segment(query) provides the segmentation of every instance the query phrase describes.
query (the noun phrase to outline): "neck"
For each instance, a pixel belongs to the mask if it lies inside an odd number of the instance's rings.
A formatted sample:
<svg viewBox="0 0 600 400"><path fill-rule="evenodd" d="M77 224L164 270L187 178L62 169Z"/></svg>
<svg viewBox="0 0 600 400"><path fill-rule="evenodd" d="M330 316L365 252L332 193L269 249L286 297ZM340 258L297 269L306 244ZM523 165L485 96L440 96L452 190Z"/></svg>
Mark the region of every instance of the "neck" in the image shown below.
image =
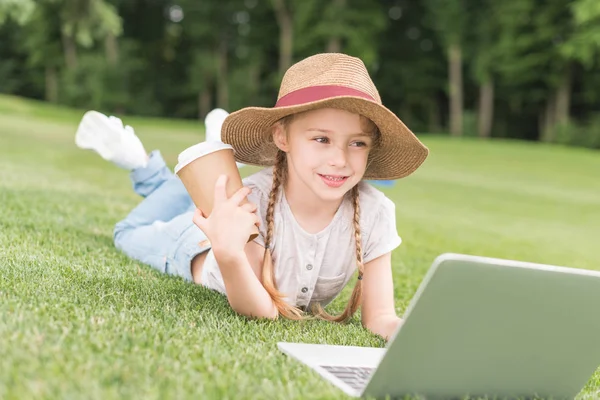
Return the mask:
<svg viewBox="0 0 600 400"><path fill-rule="evenodd" d="M309 233L316 233L322 230L329 224L336 213L343 200L342 199L326 202L319 198L308 188L304 187L301 182L297 182L290 176L287 183L284 188L286 199L291 210L297 222Z"/></svg>

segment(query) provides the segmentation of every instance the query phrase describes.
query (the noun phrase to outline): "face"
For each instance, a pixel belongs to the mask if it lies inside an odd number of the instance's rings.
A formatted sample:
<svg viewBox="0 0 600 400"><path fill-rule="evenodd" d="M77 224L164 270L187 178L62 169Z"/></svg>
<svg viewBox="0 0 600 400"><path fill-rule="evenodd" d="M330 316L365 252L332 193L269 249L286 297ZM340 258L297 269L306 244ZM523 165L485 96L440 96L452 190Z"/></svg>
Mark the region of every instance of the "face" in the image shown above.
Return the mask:
<svg viewBox="0 0 600 400"><path fill-rule="evenodd" d="M327 201L341 200L345 194L361 180L366 170L369 152L373 145L373 133L364 132L365 124L361 122L361 116L344 110L334 109L318 109L295 116L287 127L277 124L274 130L274 141L280 149L287 153L288 167L288 185L294 185L301 190L307 189L313 192L320 200Z"/></svg>

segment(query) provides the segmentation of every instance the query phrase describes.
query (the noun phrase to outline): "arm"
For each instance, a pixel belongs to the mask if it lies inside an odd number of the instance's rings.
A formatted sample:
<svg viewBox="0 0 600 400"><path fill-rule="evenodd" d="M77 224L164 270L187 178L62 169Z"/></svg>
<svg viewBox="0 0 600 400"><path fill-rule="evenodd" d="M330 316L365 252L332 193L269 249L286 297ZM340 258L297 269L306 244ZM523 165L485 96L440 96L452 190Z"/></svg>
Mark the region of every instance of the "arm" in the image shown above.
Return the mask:
<svg viewBox="0 0 600 400"><path fill-rule="evenodd" d="M395 311L393 285L391 265L391 253L387 253L366 264L362 282L363 288L363 293L361 309L362 313L362 322L365 327L374 333L380 335L387 341L402 322L402 319L397 316Z"/></svg>
<svg viewBox="0 0 600 400"><path fill-rule="evenodd" d="M273 319L278 318L278 311L274 305L270 296L264 288L260 280L264 251L263 247L253 242L249 242L245 247L244 251L237 254L232 254L213 249L218 264L224 281L228 300L233 310L240 314L250 317L268 318Z"/></svg>
<svg viewBox="0 0 600 400"><path fill-rule="evenodd" d="M260 280L264 250L262 246L253 242L248 243L249 236L260 223L259 218L256 214L257 206L249 202L241 204L250 192L249 188L243 187L228 199L226 191L227 175L222 175L215 183L214 206L209 216L205 217L201 210L197 209L194 215L193 222L204 232L211 243L213 252L224 281L228 300L232 308L238 313L249 317L274 318L278 317L278 311Z"/></svg>

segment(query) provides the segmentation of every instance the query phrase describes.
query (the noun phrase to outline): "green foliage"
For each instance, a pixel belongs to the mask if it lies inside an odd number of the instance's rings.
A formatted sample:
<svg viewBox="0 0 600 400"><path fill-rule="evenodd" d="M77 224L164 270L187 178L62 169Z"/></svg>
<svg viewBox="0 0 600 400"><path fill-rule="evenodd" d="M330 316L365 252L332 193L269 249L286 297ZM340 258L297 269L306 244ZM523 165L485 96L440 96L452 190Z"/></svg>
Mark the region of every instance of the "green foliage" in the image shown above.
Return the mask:
<svg viewBox="0 0 600 400"><path fill-rule="evenodd" d="M437 33L426 25L420 26L419 21L425 13L423 5L413 2L404 2L399 4L395 1L388 1L384 3L385 11L393 16L388 24L387 28L379 37L379 64L374 78L384 102L395 112L413 129L417 131L440 131L442 127L436 127L431 122L431 113L441 108L438 98L441 91L445 92L446 78L446 60L443 50L438 44L436 37Z"/></svg>
<svg viewBox="0 0 600 400"><path fill-rule="evenodd" d="M477 114L473 111L464 111L463 114L463 136L468 137L477 137L478 135Z"/></svg>
<svg viewBox="0 0 600 400"><path fill-rule="evenodd" d="M35 68L48 66L59 67L63 66L62 49L60 39L60 33L61 27L55 16L59 9L58 5L50 3L39 3L23 30L24 39L22 43L24 51L28 54L28 65Z"/></svg>
<svg viewBox="0 0 600 400"><path fill-rule="evenodd" d="M497 73L497 59L501 53L498 45L500 32L500 25L498 16L496 14L495 5L493 0L475 0L470 4L472 11L467 15L468 23L473 29L468 30L464 35L465 51L467 57L473 61L470 64L471 73L476 82L480 84L491 80Z"/></svg>
<svg viewBox="0 0 600 400"><path fill-rule="evenodd" d="M500 25L497 66L498 70L503 81L513 87L528 87L529 91L514 91L514 96L528 102L537 103L545 100L551 88L555 87L562 70L566 64L566 60L560 56L557 45L565 40L569 27L569 15L565 12L563 0L555 0L548 2L547 7L540 7L535 0L524 0L522 1L494 2L495 13Z"/></svg>
<svg viewBox="0 0 600 400"><path fill-rule="evenodd" d="M600 149L600 113L593 114L584 121L578 122L569 122L557 127L556 142L562 144L573 146L577 146L586 147L594 149Z"/></svg>
<svg viewBox="0 0 600 400"><path fill-rule="evenodd" d="M570 38L561 46L561 51L564 57L578 61L588 69L598 65L598 58L600 54L600 2L593 0L577 0L570 4L570 8L573 15L574 31Z"/></svg>
<svg viewBox="0 0 600 400"><path fill-rule="evenodd" d="M426 0L425 3L429 12L427 16L427 23L438 32L440 40L446 48L454 44L458 44L462 42L466 34L468 11L467 13L466 0Z"/></svg>
<svg viewBox="0 0 600 400"><path fill-rule="evenodd" d="M110 113L128 111L140 115L156 115L161 113L160 105L152 100L151 96L143 95L133 98L129 95L131 90L130 85L135 83L135 76L145 68L145 64L130 54L135 52L135 45L130 42L124 42L121 48L123 60L118 66L112 66L105 63L103 54L92 52L83 54L80 58L77 68L73 70L64 70L61 79L61 102L73 106L89 109L103 110ZM140 94L143 94L147 87L140 87Z"/></svg>
<svg viewBox="0 0 600 400"><path fill-rule="evenodd" d="M375 7L372 2L364 0L349 0L324 2L317 0L309 0L294 3L294 28L296 33L295 48L299 56L310 56L316 51L325 52L330 39L334 38L339 40L344 51L349 54L361 58L370 70L378 63L378 50L379 44L376 40L386 27L387 21L385 11L380 7Z"/></svg>
<svg viewBox="0 0 600 400"><path fill-rule="evenodd" d="M115 7L104 0L44 0L50 2L55 2L60 5L60 17L62 24L62 33L67 36L74 38L77 43L85 48L89 48L94 44L95 40L103 39L108 35L119 36L122 32L121 19Z"/></svg>
<svg viewBox="0 0 600 400"><path fill-rule="evenodd" d="M287 1L293 41L293 62L322 51L340 51L362 58L376 83L385 105L416 131L446 132L449 124L448 46L459 44L462 52L464 106L467 125L478 119L479 87L486 82L494 82L493 136L554 140L553 126L570 118L575 125L585 123L600 106L600 3L595 0L480 0L329 0ZM247 0L166 0L140 1L116 0L0 0L0 91L62 103L136 114L192 118L201 118L211 107L220 106L233 110L249 105L273 106L281 78L278 71L280 32L273 1Z"/></svg>
<svg viewBox="0 0 600 400"><path fill-rule="evenodd" d="M12 19L16 22L21 25L25 24L29 19L33 13L35 9L35 0L0 0L0 26L4 24L8 19Z"/></svg>

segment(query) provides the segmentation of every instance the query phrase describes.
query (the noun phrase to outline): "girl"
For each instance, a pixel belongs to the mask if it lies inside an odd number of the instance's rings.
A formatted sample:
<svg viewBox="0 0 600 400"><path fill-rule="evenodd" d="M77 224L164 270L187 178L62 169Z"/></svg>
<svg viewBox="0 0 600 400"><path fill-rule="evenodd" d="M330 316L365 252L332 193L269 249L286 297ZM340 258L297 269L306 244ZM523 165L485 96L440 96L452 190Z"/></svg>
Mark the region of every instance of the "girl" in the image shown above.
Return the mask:
<svg viewBox="0 0 600 400"><path fill-rule="evenodd" d="M84 117L77 134L79 147L94 149L107 159L130 170L134 190L145 198L125 219L115 226L114 245L128 255L166 273L180 276L225 294L232 308L239 314L251 317L302 319L307 310L321 318L339 322L349 320L360 306L363 326L388 340L402 320L395 314L390 253L402 242L396 231L394 203L362 180L385 180L402 178L415 171L427 157L429 151L396 116L381 104L380 97L361 60L347 55L327 53L310 57L292 66L284 75L276 105L272 108L246 108L228 115L222 123L207 121L207 136L219 128L224 142L233 145L237 162L268 167L244 180L244 187L228 199L225 191L226 177L221 177L216 183L214 209L209 217L196 210L180 180L167 168L159 152L155 151L148 156L130 127L123 128L119 120L91 112ZM351 297L344 311L336 317L327 313L321 308L335 298L354 275L358 271ZM254 224L259 225L260 234L254 241L246 243ZM247 196L249 203L241 204Z"/></svg>

